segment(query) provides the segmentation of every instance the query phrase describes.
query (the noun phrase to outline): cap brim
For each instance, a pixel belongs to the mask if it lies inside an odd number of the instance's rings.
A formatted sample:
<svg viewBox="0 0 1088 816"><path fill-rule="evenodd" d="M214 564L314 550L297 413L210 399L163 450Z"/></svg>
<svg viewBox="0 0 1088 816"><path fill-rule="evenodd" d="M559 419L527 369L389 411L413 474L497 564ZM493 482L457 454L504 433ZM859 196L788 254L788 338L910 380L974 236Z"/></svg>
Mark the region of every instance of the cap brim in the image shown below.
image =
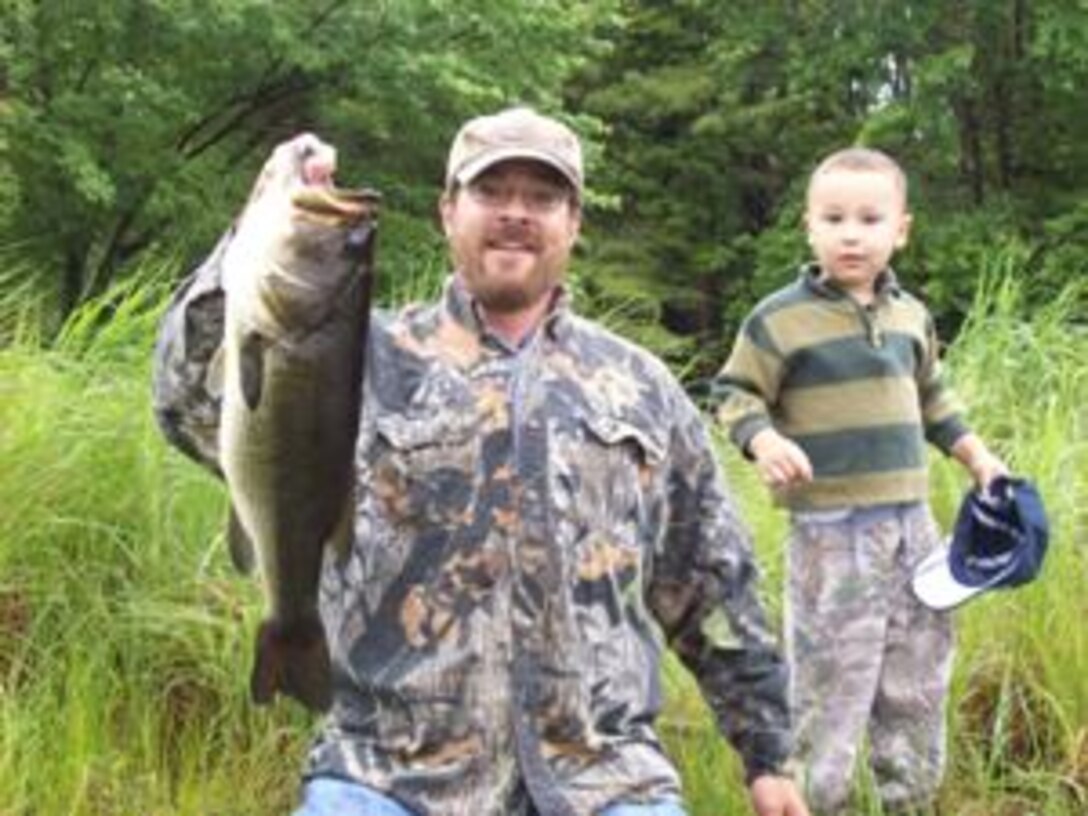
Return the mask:
<svg viewBox="0 0 1088 816"><path fill-rule="evenodd" d="M957 579L953 573L949 561L949 551L947 546L938 549L921 561L915 569L912 579L912 589L917 598L927 607L940 611L952 609L958 606L999 583L1004 576L1004 571L993 577L990 581L980 585L965 584Z"/></svg>
<svg viewBox="0 0 1088 816"><path fill-rule="evenodd" d="M454 178L461 185L468 184L486 170L501 162L515 160L536 161L547 165L559 172L571 185L574 190L581 192L580 181L569 167L552 155L543 151L537 151L522 147L511 148L489 151L464 165L455 173Z"/></svg>

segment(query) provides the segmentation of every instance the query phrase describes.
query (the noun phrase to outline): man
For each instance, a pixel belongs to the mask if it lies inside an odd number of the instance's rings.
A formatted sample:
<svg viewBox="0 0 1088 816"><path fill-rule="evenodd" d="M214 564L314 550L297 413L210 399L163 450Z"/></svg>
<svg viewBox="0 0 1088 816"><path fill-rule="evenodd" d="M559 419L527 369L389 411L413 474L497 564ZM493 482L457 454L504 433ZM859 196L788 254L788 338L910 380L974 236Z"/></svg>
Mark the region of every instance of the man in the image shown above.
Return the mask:
<svg viewBox="0 0 1088 816"><path fill-rule="evenodd" d="M567 126L519 107L469 121L453 141L440 211L455 268L439 301L374 320L369 343L363 414L359 435L355 541L348 556L325 558L322 610L336 677L331 710L309 758L301 816L326 814L612 816L680 816L680 780L652 729L661 701L659 631L695 674L724 731L743 759L759 816L806 816L793 783L777 774L789 750L785 670L757 598L750 540L721 479L700 415L660 361L572 312L562 282L580 227L583 172L580 142ZM180 292L166 317L157 357L157 412L170 439L214 467L217 405L204 388L206 362L220 341L222 300L217 266L209 264ZM317 183L328 180L333 168L314 164L306 172Z"/></svg>

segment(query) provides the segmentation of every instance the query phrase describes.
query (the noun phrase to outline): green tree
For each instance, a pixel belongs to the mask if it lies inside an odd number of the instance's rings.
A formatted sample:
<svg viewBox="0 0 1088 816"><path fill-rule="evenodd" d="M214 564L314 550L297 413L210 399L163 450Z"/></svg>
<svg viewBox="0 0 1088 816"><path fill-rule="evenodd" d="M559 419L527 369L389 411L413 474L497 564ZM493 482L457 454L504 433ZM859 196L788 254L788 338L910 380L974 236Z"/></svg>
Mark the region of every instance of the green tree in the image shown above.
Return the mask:
<svg viewBox="0 0 1088 816"><path fill-rule="evenodd" d="M1059 0L1004 0L998 3L963 0L930 6L911 60L915 81L908 93L864 124L861 137L879 139L899 148L918 183L919 234L909 259L920 282L949 321L959 322L972 300L984 254L996 244L1005 244L1031 258L1031 301L1037 303L1056 295L1070 272L1085 269L1088 253L1070 253L1071 244L1085 236L1085 194L1088 190L1088 147L1078 135L1088 122L1080 91L1088 81L1088 3Z"/></svg>
<svg viewBox="0 0 1088 816"><path fill-rule="evenodd" d="M884 148L902 160L910 176L918 226L910 249L900 261L907 283L923 292L944 322L954 327L967 311L985 253L1000 243L1031 261L1036 299L1048 298L1072 269L1083 269L1088 147L1076 134L1084 132L1088 6L1063 0L839 0L830 4L789 0L681 0L674 2L628 0L607 35L614 46L604 59L591 63L570 89L569 104L598 116L609 125L603 178L614 207L605 219L605 234L589 245L584 287L604 305L637 298L656 305L656 319L668 330L694 336L710 367L719 362L737 321L757 297L787 280L806 253L800 222L804 185L810 169L823 154L854 142Z"/></svg>
<svg viewBox="0 0 1088 816"><path fill-rule="evenodd" d="M25 260L22 273L54 293L60 316L104 289L135 258L157 246L180 252L185 260L204 250L238 205L255 170L271 145L302 128L316 131L339 146L344 173L382 189L393 217L429 219L446 145L454 128L465 116L517 100L554 110L565 75L594 52L590 29L609 5L562 0L514 5L493 0L403 0L369 3L297 0L82 0L2 0L0 7L0 91L0 187L7 201L0 210L5 238Z"/></svg>

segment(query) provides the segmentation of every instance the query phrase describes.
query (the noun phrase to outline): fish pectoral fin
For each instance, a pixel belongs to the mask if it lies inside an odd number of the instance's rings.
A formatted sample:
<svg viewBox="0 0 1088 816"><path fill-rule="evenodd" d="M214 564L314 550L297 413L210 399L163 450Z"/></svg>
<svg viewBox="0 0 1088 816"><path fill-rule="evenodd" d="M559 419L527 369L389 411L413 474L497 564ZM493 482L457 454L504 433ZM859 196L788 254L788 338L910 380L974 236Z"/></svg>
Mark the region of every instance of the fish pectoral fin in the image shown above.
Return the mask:
<svg viewBox="0 0 1088 816"><path fill-rule="evenodd" d="M232 563L238 572L248 576L254 572L256 565L256 558L255 549L251 540L232 505L229 512L228 528L227 532L229 551Z"/></svg>
<svg viewBox="0 0 1088 816"><path fill-rule="evenodd" d="M239 346L239 371L241 392L248 408L252 411L258 407L263 389L264 369L264 353L266 341L259 333L251 332L244 336Z"/></svg>

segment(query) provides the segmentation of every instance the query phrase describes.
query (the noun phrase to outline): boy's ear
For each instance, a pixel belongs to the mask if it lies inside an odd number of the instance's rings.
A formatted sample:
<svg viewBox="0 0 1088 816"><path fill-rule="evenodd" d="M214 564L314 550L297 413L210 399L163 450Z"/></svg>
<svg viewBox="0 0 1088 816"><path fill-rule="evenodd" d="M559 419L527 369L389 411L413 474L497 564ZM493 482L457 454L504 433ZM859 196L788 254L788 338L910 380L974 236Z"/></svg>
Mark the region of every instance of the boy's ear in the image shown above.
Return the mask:
<svg viewBox="0 0 1088 816"><path fill-rule="evenodd" d="M908 212L903 215L901 220L898 234L895 243L895 248L898 250L902 249L907 245L912 224L912 215Z"/></svg>
<svg viewBox="0 0 1088 816"><path fill-rule="evenodd" d="M807 211L802 214L801 221L807 243L811 246L812 242L812 233L810 223L810 217Z"/></svg>

